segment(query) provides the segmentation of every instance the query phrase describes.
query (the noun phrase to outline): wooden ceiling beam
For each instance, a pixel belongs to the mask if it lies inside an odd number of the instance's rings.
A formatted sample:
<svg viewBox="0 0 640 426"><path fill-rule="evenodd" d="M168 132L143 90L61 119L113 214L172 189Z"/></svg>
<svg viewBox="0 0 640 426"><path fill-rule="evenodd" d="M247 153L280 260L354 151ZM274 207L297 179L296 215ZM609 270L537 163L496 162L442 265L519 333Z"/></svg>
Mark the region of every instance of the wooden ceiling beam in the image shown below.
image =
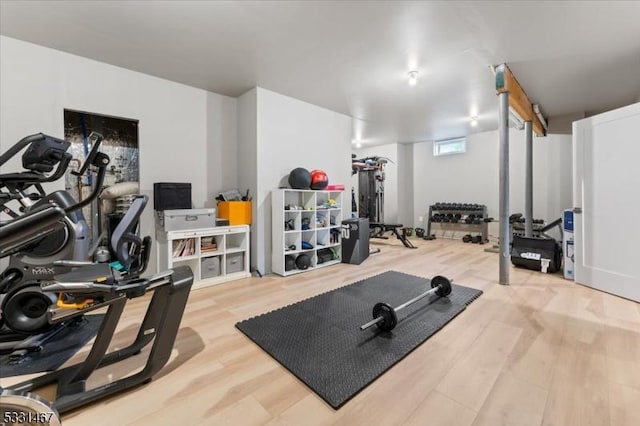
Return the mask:
<svg viewBox="0 0 640 426"><path fill-rule="evenodd" d="M531 121L534 133L538 136L546 136L545 128L535 112L534 113L533 105L527 96L525 92L509 68L506 64L499 64L495 69L496 93L509 93L509 107L513 109L524 121Z"/></svg>

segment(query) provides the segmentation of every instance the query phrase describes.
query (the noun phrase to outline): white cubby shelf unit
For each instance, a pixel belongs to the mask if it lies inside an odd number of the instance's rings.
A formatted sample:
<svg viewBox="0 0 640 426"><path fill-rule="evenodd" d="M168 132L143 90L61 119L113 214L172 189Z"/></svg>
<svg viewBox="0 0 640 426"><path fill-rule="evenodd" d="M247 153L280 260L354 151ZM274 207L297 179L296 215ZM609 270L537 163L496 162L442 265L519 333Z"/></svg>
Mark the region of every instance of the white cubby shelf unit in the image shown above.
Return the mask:
<svg viewBox="0 0 640 426"><path fill-rule="evenodd" d="M249 263L250 259L249 244L249 225L237 225L188 230L170 231L166 233L166 246L164 251L160 253L162 269L170 269L175 266L184 265L190 266L194 274L194 289L205 287L251 276Z"/></svg>
<svg viewBox="0 0 640 426"><path fill-rule="evenodd" d="M277 189L272 192L272 271L282 276L286 276L336 264L341 262L341 225L343 218L343 191L318 190ZM295 260L302 255L307 255L310 264L307 269L291 268L286 268L287 258Z"/></svg>

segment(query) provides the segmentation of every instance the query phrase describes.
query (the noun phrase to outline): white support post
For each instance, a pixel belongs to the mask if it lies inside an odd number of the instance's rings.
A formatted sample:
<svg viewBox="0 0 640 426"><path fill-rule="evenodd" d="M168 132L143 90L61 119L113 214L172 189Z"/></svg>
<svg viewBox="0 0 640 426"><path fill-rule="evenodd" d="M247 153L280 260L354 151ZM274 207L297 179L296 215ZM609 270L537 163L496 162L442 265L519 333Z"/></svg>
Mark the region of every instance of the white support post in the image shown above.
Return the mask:
<svg viewBox="0 0 640 426"><path fill-rule="evenodd" d="M525 236L529 238L533 237L533 126L531 121L525 121L525 128L524 126L526 143L525 191Z"/></svg>
<svg viewBox="0 0 640 426"><path fill-rule="evenodd" d="M503 285L509 285L510 259L510 244L511 238L510 234L509 213L509 130L508 126L509 118L509 92L503 92L498 94L499 102L499 133L500 141L499 164L499 241L500 247L499 270L499 283Z"/></svg>

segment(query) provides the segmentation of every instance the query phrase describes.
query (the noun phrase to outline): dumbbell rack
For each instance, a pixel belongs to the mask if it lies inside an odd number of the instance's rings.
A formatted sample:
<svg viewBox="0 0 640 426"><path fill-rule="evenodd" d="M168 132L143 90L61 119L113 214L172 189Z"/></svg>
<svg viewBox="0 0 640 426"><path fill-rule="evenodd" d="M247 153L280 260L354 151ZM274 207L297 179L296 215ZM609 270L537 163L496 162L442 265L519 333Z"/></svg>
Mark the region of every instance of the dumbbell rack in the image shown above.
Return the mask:
<svg viewBox="0 0 640 426"><path fill-rule="evenodd" d="M483 242L488 242L488 223L483 220L487 218L487 209L485 205L479 205L469 208L460 203L457 203L459 207L455 207L453 203L443 203L445 207L441 205L431 205L428 212L427 223L426 236L432 235L432 226L437 229L444 231L459 231L473 233L480 233ZM432 219L434 214L446 215L449 214L455 215L457 214L461 216L461 220L457 222L434 222ZM468 223L464 222L464 218L470 215L474 215L479 218L480 223Z"/></svg>

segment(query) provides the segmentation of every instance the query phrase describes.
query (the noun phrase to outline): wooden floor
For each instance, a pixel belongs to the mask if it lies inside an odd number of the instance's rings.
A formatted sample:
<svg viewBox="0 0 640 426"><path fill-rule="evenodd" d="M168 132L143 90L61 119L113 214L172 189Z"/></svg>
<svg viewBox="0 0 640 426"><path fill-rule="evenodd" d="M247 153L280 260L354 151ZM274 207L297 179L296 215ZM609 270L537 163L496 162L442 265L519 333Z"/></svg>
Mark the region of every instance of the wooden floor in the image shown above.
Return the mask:
<svg viewBox="0 0 640 426"><path fill-rule="evenodd" d="M191 294L171 361L151 383L62 416L64 425L251 425L274 424L302 425L357 424L398 425L640 425L640 305L566 281L559 276L511 269L511 286L497 285L498 254L484 252L485 247L452 240L416 241L417 250L408 250L392 240L360 266L341 265L284 278L275 276L247 279L196 291ZM484 294L464 312L336 412L330 406L233 327L236 322L387 270L397 270L421 276L446 275L460 284L484 290ZM126 312L113 345L127 344L143 311L141 300L133 300ZM112 379L136 367L129 362L97 377L96 382Z"/></svg>

